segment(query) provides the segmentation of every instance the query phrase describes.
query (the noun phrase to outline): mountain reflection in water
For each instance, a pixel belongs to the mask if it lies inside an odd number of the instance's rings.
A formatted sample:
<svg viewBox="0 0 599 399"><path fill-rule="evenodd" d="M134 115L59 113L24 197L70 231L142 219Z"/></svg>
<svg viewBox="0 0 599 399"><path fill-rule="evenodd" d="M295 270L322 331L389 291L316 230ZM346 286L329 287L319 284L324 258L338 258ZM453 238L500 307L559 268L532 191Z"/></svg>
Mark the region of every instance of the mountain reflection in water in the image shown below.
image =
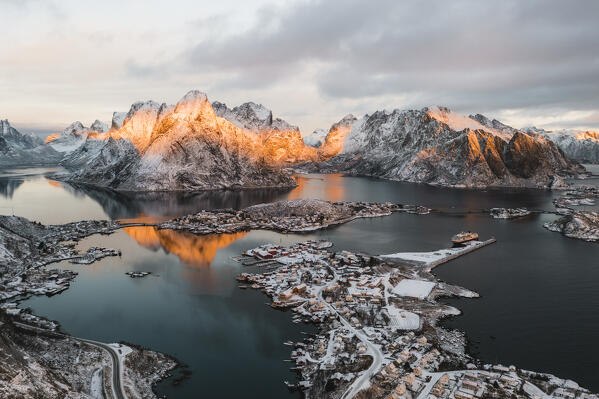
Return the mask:
<svg viewBox="0 0 599 399"><path fill-rule="evenodd" d="M248 232L228 234L195 235L190 233L171 230L160 230L152 226L143 226L139 227L130 227L122 229L140 245L151 250L156 251L162 249L167 253L176 255L185 265L195 267L206 267L210 266L219 249L223 248L244 237Z"/></svg>
<svg viewBox="0 0 599 399"><path fill-rule="evenodd" d="M286 189L219 190L196 192L118 192L106 189L79 185L71 185L74 189L97 202L104 210L108 217L112 219L135 218L145 215L159 218L162 220L194 213L202 210L226 208L240 209L255 204L274 201L283 198L290 190Z"/></svg>

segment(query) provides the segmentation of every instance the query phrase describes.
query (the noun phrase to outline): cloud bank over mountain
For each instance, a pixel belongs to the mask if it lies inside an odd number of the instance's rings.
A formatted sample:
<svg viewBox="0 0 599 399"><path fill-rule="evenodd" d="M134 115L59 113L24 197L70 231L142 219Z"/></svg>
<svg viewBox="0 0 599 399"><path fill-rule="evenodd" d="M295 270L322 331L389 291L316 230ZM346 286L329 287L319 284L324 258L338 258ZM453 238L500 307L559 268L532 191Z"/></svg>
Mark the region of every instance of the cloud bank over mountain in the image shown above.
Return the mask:
<svg viewBox="0 0 599 399"><path fill-rule="evenodd" d="M599 40L599 27L595 19L599 12L599 3L592 1L569 2L545 1L483 3L474 1L399 1L383 0L367 3L356 1L237 2L230 0L199 8L193 1L180 0L175 8L151 1L143 8L108 1L85 8L67 0L41 7L33 2L0 2L5 29L12 45L0 55L0 70L8 79L0 107L10 120L34 124L44 121L57 124L90 114L90 122L99 114L105 113L107 121L115 104L124 106L141 96L172 101L188 87L202 87L229 103L242 103L250 99L273 106L274 112L299 125L304 135L349 113L361 114L384 108L412 108L440 104L464 113L483 112L515 126L534 125L549 128L599 129ZM97 15L98 24L81 17L85 12Z"/></svg>

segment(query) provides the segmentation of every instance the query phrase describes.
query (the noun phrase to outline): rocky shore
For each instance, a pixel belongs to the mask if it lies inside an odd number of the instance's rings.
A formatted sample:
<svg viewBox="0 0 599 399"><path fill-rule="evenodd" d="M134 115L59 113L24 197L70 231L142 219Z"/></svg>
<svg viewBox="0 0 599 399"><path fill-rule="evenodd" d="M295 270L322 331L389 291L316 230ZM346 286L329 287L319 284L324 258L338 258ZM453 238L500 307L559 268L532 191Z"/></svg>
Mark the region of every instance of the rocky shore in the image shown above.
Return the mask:
<svg viewBox="0 0 599 399"><path fill-rule="evenodd" d="M441 318L459 314L459 310L438 302L437 298L452 296L477 297L476 293L438 280L430 271L435 265L478 248L479 242L472 242L461 248L444 249L428 253L400 253L381 256L374 256L346 251L330 252L332 243L308 241L284 247L269 244L245 252L240 261L253 267L255 272L241 274L237 279L248 287L260 289L271 298L273 308L290 309L295 313L293 321L317 323L320 328L319 333L300 342L288 343L294 347L291 355L300 379L299 383L288 385L293 389L301 389L308 398L451 398L562 398L566 397L592 399L598 398L573 382L560 379L551 375L522 370L513 366L485 365L466 354L464 334L439 327L437 323Z"/></svg>
<svg viewBox="0 0 599 399"><path fill-rule="evenodd" d="M545 223L544 227L551 231L558 232L567 237L592 242L599 242L599 212L588 210L584 210L573 208L577 206L590 206L594 205L599 197L599 187L587 186L579 186L566 191L563 196L553 201L558 213L564 216L554 221Z"/></svg>
<svg viewBox="0 0 599 399"><path fill-rule="evenodd" d="M493 218L498 219L513 219L530 215L532 212L525 208L490 208L490 214Z"/></svg>
<svg viewBox="0 0 599 399"><path fill-rule="evenodd" d="M120 256L120 250L92 247L82 253L75 248L76 241L93 234L109 234L122 227L115 221L85 221L53 226L45 226L16 216L0 216L0 370L0 396L10 398L55 398L59 397L86 398L112 397L122 398L121 391L129 398L151 398L156 396L152 391L153 385L177 365L175 360L163 354L144 349L114 344L108 345L66 335L60 332L58 323L32 314L30 310L19 308L19 302L32 295L55 295L69 288L71 282L78 274L73 271L42 267L52 263L68 260L74 263L89 264L106 256ZM119 390L114 382L115 362L111 357L118 355L118 362L124 362L124 369L118 380Z"/></svg>
<svg viewBox="0 0 599 399"><path fill-rule="evenodd" d="M183 230L198 234L231 233L258 229L271 230L286 233L313 231L348 222L355 219L364 218L387 216L394 212L429 213L430 209L423 207L386 203L352 202L332 202L314 199L298 199L255 205L238 211L230 209L204 211L165 222L158 225L162 229Z"/></svg>

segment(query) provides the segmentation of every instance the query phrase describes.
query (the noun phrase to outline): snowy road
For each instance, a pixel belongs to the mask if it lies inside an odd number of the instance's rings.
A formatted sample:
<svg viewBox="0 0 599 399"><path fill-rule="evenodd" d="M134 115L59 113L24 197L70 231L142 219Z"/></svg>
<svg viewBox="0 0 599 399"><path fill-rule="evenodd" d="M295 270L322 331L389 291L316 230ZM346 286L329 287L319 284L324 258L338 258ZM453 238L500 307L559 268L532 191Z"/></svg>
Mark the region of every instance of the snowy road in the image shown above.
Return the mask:
<svg viewBox="0 0 599 399"><path fill-rule="evenodd" d="M112 382L111 386L112 390L112 397L119 399L128 399L122 386L122 375L120 354L115 349L109 345L104 343L80 338L75 337L55 332L17 322L13 323L19 327L65 338L70 338L107 351L110 355L113 363L112 370Z"/></svg>
<svg viewBox="0 0 599 399"><path fill-rule="evenodd" d="M336 283L339 277L332 269L329 269L334 277L332 281L318 289L317 296L334 314L336 314L343 325L355 334L358 339L367 346L367 354L371 355L373 359L371 366L359 377L354 381L341 397L343 399L353 398L357 393L368 386L370 378L380 369L383 359L383 354L378 345L373 344L366 335L358 330L347 321L344 317L339 314L335 308L324 300L322 293L328 285Z"/></svg>

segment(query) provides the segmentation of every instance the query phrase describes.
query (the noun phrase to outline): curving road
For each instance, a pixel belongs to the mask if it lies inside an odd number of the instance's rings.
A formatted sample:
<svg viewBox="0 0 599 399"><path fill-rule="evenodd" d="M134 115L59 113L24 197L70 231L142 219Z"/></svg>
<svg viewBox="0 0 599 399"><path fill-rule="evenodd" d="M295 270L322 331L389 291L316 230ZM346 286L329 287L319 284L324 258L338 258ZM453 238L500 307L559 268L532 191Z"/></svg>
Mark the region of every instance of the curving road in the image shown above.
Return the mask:
<svg viewBox="0 0 599 399"><path fill-rule="evenodd" d="M341 397L343 399L353 398L362 388L367 381L381 368L383 359L383 354L379 347L371 342L365 334L361 332L349 323L343 316L339 314L335 308L324 300L322 293L327 286L336 282L339 278L333 269L328 269L334 276L332 281L318 289L317 295L322 302L333 312L337 315L342 324L355 334L361 342L365 344L368 348L366 353L371 355L373 357L373 361L370 367L358 378L351 384Z"/></svg>
<svg viewBox="0 0 599 399"><path fill-rule="evenodd" d="M33 326L32 326L18 322L13 322L20 327L60 337L73 339L89 345L94 346L107 351L110 355L113 363L112 370L112 382L111 386L112 390L112 397L118 399L128 399L126 394L122 386L122 374L121 370L120 357L116 350L107 344L100 342L75 337Z"/></svg>
<svg viewBox="0 0 599 399"><path fill-rule="evenodd" d="M122 375L121 371L120 358L118 354L115 349L104 343L99 342L90 340L73 337L72 338L92 346L95 346L108 351L112 359L113 364L112 371L112 387L113 397L117 399L128 399L122 386Z"/></svg>

